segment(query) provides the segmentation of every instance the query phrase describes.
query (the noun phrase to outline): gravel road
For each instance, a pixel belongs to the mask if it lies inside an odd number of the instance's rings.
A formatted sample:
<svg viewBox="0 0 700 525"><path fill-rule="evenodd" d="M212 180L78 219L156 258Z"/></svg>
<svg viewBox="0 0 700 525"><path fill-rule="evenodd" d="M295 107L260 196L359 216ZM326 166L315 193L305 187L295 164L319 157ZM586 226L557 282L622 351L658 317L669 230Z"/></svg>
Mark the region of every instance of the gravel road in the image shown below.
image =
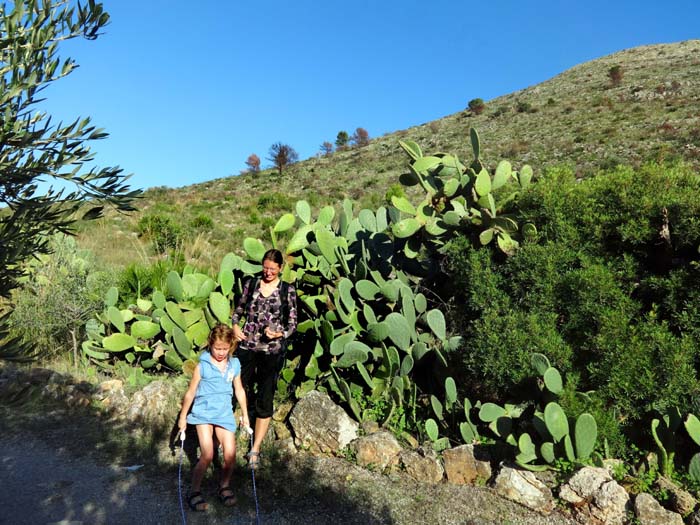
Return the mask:
<svg viewBox="0 0 700 525"><path fill-rule="evenodd" d="M177 453L169 465L159 467L154 457L135 459L128 455L113 456L105 453L104 443L91 439L92 433L86 432L87 425L101 425L95 420L73 420L70 411L28 415L3 408L0 412L0 514L0 525L64 525L183 524L178 498ZM288 460L263 461L263 467L256 476L260 524L271 525L379 525L571 525L571 521L559 513L545 517L497 496L489 488L419 483L400 473L385 475L371 472L339 458L315 458L302 453ZM235 507L225 508L215 499L216 479L210 474L203 489L211 505L206 513L195 513L185 509L186 522L192 524L256 524L256 515L250 473L241 463L235 470L233 486L239 501ZM185 487L189 479L189 462L185 458L183 472ZM134 469L139 462L143 467Z"/></svg>

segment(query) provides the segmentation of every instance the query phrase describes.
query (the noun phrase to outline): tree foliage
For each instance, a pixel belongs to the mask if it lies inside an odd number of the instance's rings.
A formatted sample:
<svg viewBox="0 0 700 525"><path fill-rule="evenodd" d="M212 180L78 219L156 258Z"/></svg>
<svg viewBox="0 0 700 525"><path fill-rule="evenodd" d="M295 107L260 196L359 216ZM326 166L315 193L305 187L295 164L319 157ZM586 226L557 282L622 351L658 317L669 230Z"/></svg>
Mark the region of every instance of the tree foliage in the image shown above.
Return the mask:
<svg viewBox="0 0 700 525"><path fill-rule="evenodd" d="M338 132L335 143L337 150L343 150L347 148L350 138L349 134L345 131L342 130Z"/></svg>
<svg viewBox="0 0 700 525"><path fill-rule="evenodd" d="M469 110L476 115L480 115L484 111L485 107L485 104L482 98L476 98L469 101L468 106Z"/></svg>
<svg viewBox="0 0 700 525"><path fill-rule="evenodd" d="M298 160L298 153L289 145L278 142L270 147L268 158L274 165L281 176L284 168L294 163Z"/></svg>
<svg viewBox="0 0 700 525"><path fill-rule="evenodd" d="M327 141L324 141L321 145L320 149L323 156L327 157L328 156L333 152L333 144Z"/></svg>
<svg viewBox="0 0 700 525"><path fill-rule="evenodd" d="M354 144L358 147L363 147L369 144L369 134L366 129L358 127L355 131L351 139Z"/></svg>
<svg viewBox="0 0 700 525"><path fill-rule="evenodd" d="M610 80L612 85L616 87L620 85L623 78L624 72L622 66L618 65L613 65L615 66L610 67L608 71L608 76Z"/></svg>
<svg viewBox="0 0 700 525"><path fill-rule="evenodd" d="M17 2L0 4L0 174L0 286L0 296L8 298L24 271L22 263L32 256L50 252L49 237L56 232L71 233L75 220L100 218L105 205L110 205L121 211L132 211L131 201L141 192L130 190L121 169L115 167L86 169L86 164L95 159L87 143L107 137L106 133L92 125L90 118L78 118L72 123L55 125L48 114L36 108L41 101L40 94L49 84L71 73L77 66L73 59L58 57L58 47L61 42L79 37L94 40L109 20L109 16L100 5L91 0L87 6L61 1L22 0ZM42 184L48 184L48 190L39 190Z"/></svg>
<svg viewBox="0 0 700 525"><path fill-rule="evenodd" d="M253 153L247 159L245 163L248 167L248 172L255 173L260 172L260 163L261 163L260 159L257 155Z"/></svg>

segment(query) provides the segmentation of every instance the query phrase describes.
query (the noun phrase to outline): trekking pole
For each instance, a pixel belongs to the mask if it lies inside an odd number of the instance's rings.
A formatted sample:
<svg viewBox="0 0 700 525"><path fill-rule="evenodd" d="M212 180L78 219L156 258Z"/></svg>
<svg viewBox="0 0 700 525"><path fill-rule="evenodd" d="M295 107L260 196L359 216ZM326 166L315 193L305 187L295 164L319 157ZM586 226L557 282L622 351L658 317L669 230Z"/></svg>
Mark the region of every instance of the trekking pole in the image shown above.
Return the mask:
<svg viewBox="0 0 700 525"><path fill-rule="evenodd" d="M255 469L251 467L252 482L253 492L255 504L256 514L256 525L260 525L259 508L257 495L256 488L255 473ZM253 444L253 429L250 427L243 427L249 435L250 445L250 450L252 450Z"/></svg>
<svg viewBox="0 0 700 525"><path fill-rule="evenodd" d="M178 474L178 485L179 501L183 525L186 525L186 517L184 509L182 490L181 473L184 454L185 431L184 430L180 432L181 447Z"/></svg>

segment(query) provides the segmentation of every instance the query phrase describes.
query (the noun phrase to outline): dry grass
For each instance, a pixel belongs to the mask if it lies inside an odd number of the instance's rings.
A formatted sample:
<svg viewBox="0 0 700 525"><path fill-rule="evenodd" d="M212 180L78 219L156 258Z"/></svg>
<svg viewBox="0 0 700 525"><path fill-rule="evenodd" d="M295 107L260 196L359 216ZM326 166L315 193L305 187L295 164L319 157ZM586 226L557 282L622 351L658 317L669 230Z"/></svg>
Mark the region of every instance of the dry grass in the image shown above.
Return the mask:
<svg viewBox="0 0 700 525"><path fill-rule="evenodd" d="M86 225L79 241L112 266L153 258L147 239L134 238L139 218L152 212L170 217L178 223L186 234L186 258L206 267L227 251L238 251L245 235L269 240L269 227L285 211L292 211L295 200L306 199L316 209L348 197L366 207L383 203L386 191L406 169L407 158L398 145L398 140L414 140L428 153L448 151L470 161L469 127L478 128L482 141L482 159L491 167L505 157L517 167L528 162L537 172L561 163L573 164L581 177L593 174L598 170L619 162L636 165L649 160L683 159L700 167L700 43L700 39L673 44L662 44L629 49L574 67L545 82L486 102L486 108L480 116L465 110L428 123L373 139L368 146L304 160L289 168L281 177L271 170L219 179L177 189L153 188L145 193L139 212L130 217L112 216L94 225ZM202 231L191 227L193 219L203 213L212 219L212 228ZM612 86L607 71L614 65L622 65L623 77L618 86Z"/></svg>

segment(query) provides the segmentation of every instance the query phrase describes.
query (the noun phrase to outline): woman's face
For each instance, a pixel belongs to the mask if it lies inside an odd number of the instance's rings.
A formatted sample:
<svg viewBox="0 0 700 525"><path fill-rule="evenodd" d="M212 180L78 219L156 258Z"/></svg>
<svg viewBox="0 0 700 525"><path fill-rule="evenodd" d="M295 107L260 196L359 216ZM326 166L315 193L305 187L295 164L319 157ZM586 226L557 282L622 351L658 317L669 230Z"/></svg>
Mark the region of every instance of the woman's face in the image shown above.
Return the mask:
<svg viewBox="0 0 700 525"><path fill-rule="evenodd" d="M277 263L273 261L269 260L263 261L262 277L265 282L270 282L274 280L278 275L282 267Z"/></svg>

